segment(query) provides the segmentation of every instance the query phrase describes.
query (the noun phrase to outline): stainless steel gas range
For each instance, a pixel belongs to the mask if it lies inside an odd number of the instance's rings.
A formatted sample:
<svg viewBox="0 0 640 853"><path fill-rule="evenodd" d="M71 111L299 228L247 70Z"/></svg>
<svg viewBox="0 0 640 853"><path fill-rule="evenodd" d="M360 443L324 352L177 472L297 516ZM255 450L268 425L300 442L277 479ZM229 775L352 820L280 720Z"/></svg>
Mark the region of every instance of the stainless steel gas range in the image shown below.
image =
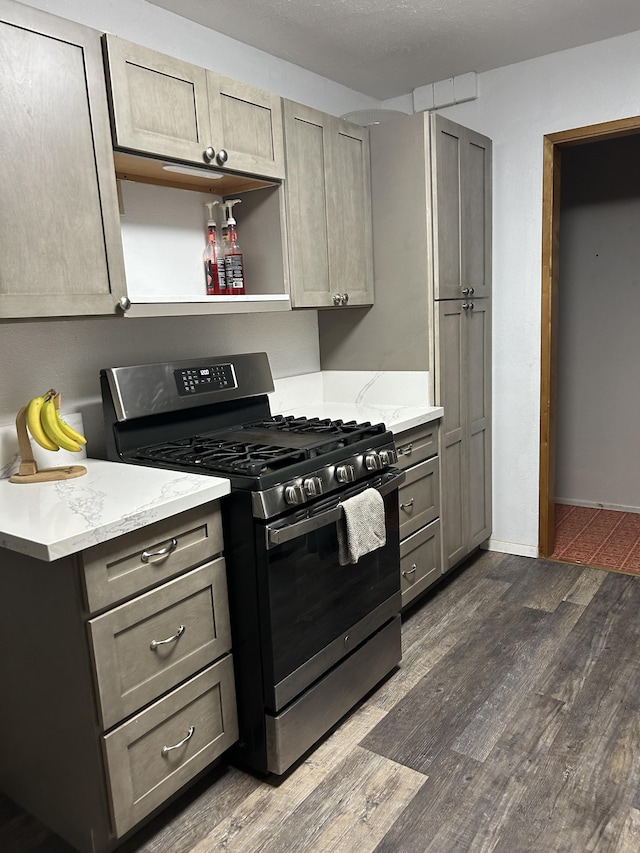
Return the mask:
<svg viewBox="0 0 640 853"><path fill-rule="evenodd" d="M232 492L221 501L231 616L240 737L229 758L258 774L283 774L401 661L398 509L397 490L405 475L393 466L396 460L393 436L383 425L271 415L268 394L275 387L265 352L105 369L100 371L108 458L118 461L229 478ZM370 489L378 491L384 507L385 543L346 565L340 565L338 537L345 501Z"/></svg>

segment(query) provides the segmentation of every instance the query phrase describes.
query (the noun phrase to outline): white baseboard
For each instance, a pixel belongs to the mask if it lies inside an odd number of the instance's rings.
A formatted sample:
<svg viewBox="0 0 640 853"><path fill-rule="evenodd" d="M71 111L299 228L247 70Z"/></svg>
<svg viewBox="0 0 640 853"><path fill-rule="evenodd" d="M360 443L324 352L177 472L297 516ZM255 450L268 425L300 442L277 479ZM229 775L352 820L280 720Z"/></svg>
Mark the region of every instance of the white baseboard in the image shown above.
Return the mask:
<svg viewBox="0 0 640 853"><path fill-rule="evenodd" d="M597 509L613 510L631 513L640 513L640 507L627 506L621 505L597 502L566 498L556 497L554 502L571 506L589 507Z"/></svg>
<svg viewBox="0 0 640 853"><path fill-rule="evenodd" d="M538 545L532 546L519 543L513 543L491 538L484 543L482 547L489 551L493 551L521 556L537 558L538 554Z"/></svg>

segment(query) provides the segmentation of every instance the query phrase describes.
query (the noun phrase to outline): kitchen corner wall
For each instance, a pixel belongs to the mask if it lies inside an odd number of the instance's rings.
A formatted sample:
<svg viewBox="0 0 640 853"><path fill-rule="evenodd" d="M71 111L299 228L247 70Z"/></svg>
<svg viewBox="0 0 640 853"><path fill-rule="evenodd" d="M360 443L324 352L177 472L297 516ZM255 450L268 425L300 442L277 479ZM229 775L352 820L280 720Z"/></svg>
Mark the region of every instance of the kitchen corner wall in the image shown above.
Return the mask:
<svg viewBox="0 0 640 853"><path fill-rule="evenodd" d="M172 319L125 319L116 317L0 323L0 424L12 423L19 408L32 396L54 386L63 393L62 411L82 411L91 455L100 456L104 451L98 371L103 367L249 351L267 351L276 378L319 370L317 311L300 311L228 316L184 317ZM355 110L379 106L379 102L182 18L142 0L24 0L27 4L104 32L109 32L336 115ZM50 223L51 252L55 252L55 223ZM28 202L37 213L37 198ZM162 258L161 246L156 257Z"/></svg>
<svg viewBox="0 0 640 853"><path fill-rule="evenodd" d="M493 534L489 544L492 549L530 556L537 555L538 531L540 373L541 268L543 135L640 114L640 31L491 71L479 75L479 100L441 110L443 114L493 139L493 465Z"/></svg>

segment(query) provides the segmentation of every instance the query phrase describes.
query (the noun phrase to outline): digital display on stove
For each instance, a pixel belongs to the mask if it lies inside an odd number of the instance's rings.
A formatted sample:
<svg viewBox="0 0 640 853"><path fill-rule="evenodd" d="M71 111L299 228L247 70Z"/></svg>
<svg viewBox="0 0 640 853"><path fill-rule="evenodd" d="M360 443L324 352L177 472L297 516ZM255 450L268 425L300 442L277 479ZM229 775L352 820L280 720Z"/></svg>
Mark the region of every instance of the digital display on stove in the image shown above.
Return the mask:
<svg viewBox="0 0 640 853"><path fill-rule="evenodd" d="M198 394L233 389L238 387L232 363L226 363L209 366L188 368L173 371L179 396L190 396Z"/></svg>

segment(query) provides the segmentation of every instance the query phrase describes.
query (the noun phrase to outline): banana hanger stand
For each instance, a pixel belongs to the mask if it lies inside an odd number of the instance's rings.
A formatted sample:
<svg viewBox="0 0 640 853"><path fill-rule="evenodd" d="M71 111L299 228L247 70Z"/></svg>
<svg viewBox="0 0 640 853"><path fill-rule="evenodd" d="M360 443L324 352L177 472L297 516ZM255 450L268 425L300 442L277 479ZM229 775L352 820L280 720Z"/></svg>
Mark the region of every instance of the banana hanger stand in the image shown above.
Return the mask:
<svg viewBox="0 0 640 853"><path fill-rule="evenodd" d="M27 404L19 410L16 419L16 425L21 461L18 472L10 477L10 482L17 483L30 483L47 482L77 478L87 473L86 467L79 465L71 465L39 469L35 461L32 448L27 429L26 416ZM54 399L55 406L59 409L60 403L60 394L57 394Z"/></svg>

